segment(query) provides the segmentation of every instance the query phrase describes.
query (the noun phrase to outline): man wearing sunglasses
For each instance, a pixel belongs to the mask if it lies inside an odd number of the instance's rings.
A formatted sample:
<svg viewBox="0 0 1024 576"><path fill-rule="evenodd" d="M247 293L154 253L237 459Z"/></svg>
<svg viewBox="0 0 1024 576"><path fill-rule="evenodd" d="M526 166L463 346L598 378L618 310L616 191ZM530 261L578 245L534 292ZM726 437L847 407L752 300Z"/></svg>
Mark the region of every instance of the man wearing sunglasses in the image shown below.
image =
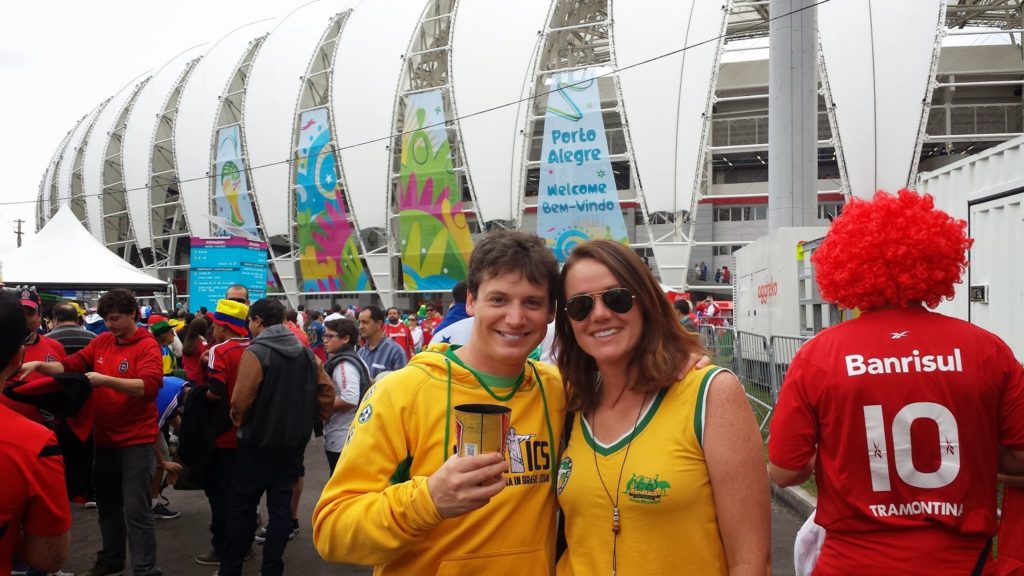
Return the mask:
<svg viewBox="0 0 1024 576"><path fill-rule="evenodd" d="M526 360L541 342L554 315L559 268L552 253L536 235L508 231L489 235L475 246L470 260L466 309L475 319L469 341L457 350L439 342L368 391L357 411L336 471L326 486L314 512L314 541L320 554L329 561L384 566L387 573L434 574L450 569L456 573L547 574L553 564L556 504L551 475L558 458L556 441L564 422L565 396L556 368ZM455 455L457 428L456 407L467 404L489 404L511 408L505 451L525 456L511 471L503 454ZM620 308L621 294L608 296Z"/></svg>
<svg viewBox="0 0 1024 576"><path fill-rule="evenodd" d="M249 306L249 292L246 286L239 284L235 284L228 288L225 295L225 299L240 303Z"/></svg>

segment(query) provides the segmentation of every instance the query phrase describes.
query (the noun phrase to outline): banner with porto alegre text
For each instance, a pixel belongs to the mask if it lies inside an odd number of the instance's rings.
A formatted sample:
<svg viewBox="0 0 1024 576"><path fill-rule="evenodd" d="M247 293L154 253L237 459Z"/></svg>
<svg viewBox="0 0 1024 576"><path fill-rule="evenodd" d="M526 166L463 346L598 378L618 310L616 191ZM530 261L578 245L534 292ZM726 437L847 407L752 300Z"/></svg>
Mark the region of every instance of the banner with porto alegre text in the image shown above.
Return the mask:
<svg viewBox="0 0 1024 576"><path fill-rule="evenodd" d="M545 113L537 211L537 232L552 249L560 262L564 262L573 246L590 239L610 239L629 243L620 206L611 163L608 157L608 146L601 109L597 80L590 69L559 74L555 79L555 89L549 95Z"/></svg>

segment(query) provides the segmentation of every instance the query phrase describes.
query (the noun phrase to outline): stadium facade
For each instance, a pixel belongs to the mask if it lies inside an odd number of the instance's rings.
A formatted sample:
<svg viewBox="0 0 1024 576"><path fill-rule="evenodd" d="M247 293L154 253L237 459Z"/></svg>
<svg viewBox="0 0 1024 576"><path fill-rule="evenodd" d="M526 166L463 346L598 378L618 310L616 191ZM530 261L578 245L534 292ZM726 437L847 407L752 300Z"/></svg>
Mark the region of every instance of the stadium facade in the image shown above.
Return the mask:
<svg viewBox="0 0 1024 576"><path fill-rule="evenodd" d="M731 288L693 275L694 265L732 266L732 251L768 232L769 3L759 1L521 0L512 11L486 0L316 0L281 18L244 25L214 43L190 49L134 80L81 118L57 148L40 184L37 229L66 204L95 237L125 260L174 284L180 296L187 296L191 238L232 235L265 241L269 247L270 281L294 303L375 292L388 304L403 294L443 291L462 275L475 237L494 228L524 228L544 235L557 253L585 237L606 235L630 242L668 286L724 292ZM937 0L874 3L836 0L818 6L817 211L805 225L825 224L850 197L914 184L917 174L1024 133L1021 89L1024 84L1019 6Z"/></svg>

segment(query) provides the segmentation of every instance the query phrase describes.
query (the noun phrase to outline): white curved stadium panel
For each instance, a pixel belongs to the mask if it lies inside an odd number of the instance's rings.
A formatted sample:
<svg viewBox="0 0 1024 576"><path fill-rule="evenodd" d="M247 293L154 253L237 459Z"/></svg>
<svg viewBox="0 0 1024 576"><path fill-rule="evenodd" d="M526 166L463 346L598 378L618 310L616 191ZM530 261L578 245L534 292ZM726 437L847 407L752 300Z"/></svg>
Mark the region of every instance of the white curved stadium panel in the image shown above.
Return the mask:
<svg viewBox="0 0 1024 576"><path fill-rule="evenodd" d="M266 19L241 26L225 36L212 46L193 69L181 95L174 128L174 150L181 197L187 222L192 235L206 237L212 234L209 218L211 185L208 179L213 159L214 134L222 101L221 97L253 40L269 31L275 20Z"/></svg>
<svg viewBox="0 0 1024 576"><path fill-rule="evenodd" d="M58 195L60 203L64 205L70 204L71 196L71 178L76 158L79 150L84 144L83 140L94 120L104 106L105 102L95 108L80 120L71 135L63 152L62 159L57 176Z"/></svg>
<svg viewBox="0 0 1024 576"><path fill-rule="evenodd" d="M389 135L393 128L395 94L399 86L403 64L401 58L407 49L428 0L375 0L362 3L349 17L337 44L332 85L332 108L340 159L353 214L360 228L384 228L386 223L391 171L391 151L387 140L350 148L345 147Z"/></svg>
<svg viewBox="0 0 1024 576"><path fill-rule="evenodd" d="M40 188L39 201L41 207L40 211L45 221L49 218L50 198L50 192L54 179L55 170L57 166L55 161L51 160L44 175Z"/></svg>
<svg viewBox="0 0 1024 576"><path fill-rule="evenodd" d="M88 227L93 235L101 242L105 242L102 218L102 205L100 195L103 190L103 177L106 153L111 133L115 129L115 124L138 89L148 79L149 71L132 80L113 96L98 116L86 145L82 166L83 192L86 200Z"/></svg>
<svg viewBox="0 0 1024 576"><path fill-rule="evenodd" d="M41 196L42 212L44 221L48 221L51 215L50 213L52 206L52 191L56 182L62 158L67 147L68 142L73 134L73 129L66 133L52 156L43 180L41 191Z"/></svg>
<svg viewBox="0 0 1024 576"><path fill-rule="evenodd" d="M289 203L291 182L291 159L293 155L293 133L298 101L309 63L332 17L348 8L351 3L343 0L316 0L300 7L280 21L261 46L258 54L251 67L243 107L243 119L248 157L255 197L259 208L262 226L267 236L289 235L292 211Z"/></svg>
<svg viewBox="0 0 1024 576"><path fill-rule="evenodd" d="M458 116L464 156L473 185L479 213L484 221L515 219L520 191L517 185L520 166L514 165L516 145L523 142L518 136L525 127L529 105L521 102L474 116L472 114L500 105L520 101L529 78L534 50L548 14L550 0L519 0L513 10L502 4L487 0L460 0L454 24L452 46L452 80L455 109Z"/></svg>
<svg viewBox="0 0 1024 576"><path fill-rule="evenodd" d="M154 140L162 113L172 92L178 84L189 63L206 51L206 44L188 49L174 57L156 72L138 96L127 119L122 147L122 160L129 215L138 248L148 248L153 246L150 203L151 198L149 188L150 183Z"/></svg>
<svg viewBox="0 0 1024 576"><path fill-rule="evenodd" d="M924 101L929 91L931 63L937 46L939 22L947 4L942 0L906 0L898 2L829 2L818 7L818 24L824 62L835 110L838 132L852 196L869 197L878 189L894 191L911 183L911 170L916 154Z"/></svg>
<svg viewBox="0 0 1024 576"><path fill-rule="evenodd" d="M702 137L708 104L714 88L711 84L717 55L725 12L722 3L708 0L684 0L668 3L657 0L612 0L613 37L617 64L620 69L662 54L690 47L682 52L619 72L619 80L636 170L642 183L644 197L650 212L676 212L690 210L697 183L702 154Z"/></svg>

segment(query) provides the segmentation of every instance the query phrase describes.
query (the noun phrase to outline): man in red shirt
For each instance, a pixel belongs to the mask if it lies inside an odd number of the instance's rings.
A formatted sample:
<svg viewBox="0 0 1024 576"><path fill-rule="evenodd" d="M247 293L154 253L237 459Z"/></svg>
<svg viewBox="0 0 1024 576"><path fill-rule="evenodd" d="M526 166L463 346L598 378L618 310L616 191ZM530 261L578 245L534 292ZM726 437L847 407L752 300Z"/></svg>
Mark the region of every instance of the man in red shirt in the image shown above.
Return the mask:
<svg viewBox="0 0 1024 576"><path fill-rule="evenodd" d="M0 573L9 574L13 554L37 569L49 572L59 570L68 554L71 519L64 479L63 463L54 433L0 405L0 524ZM6 291L0 290L0 381L7 381L19 371L26 337L30 334L19 300Z"/></svg>
<svg viewBox="0 0 1024 576"><path fill-rule="evenodd" d="M23 362L40 361L52 362L62 360L65 356L65 352L62 344L51 338L39 333L42 317L38 292L28 287L16 289L29 331L24 343L25 347ZM0 403L35 422L48 425L47 418L34 406L13 400L4 395L0 394ZM40 374L28 374L24 379L29 381L45 377ZM5 387L13 384L15 380L5 379Z"/></svg>
<svg viewBox="0 0 1024 576"><path fill-rule="evenodd" d="M426 311L426 315L422 323L423 337L423 349L427 348L432 338L432 336L436 328L443 321L443 316L438 313L437 306L433 303L429 303L425 305Z"/></svg>
<svg viewBox="0 0 1024 576"><path fill-rule="evenodd" d="M160 349L152 334L137 327L138 305L132 293L124 289L115 289L104 294L99 301L98 311L109 330L99 336L82 350L58 362L29 362L24 365L24 372L35 370L50 375L68 372L84 373L93 385L92 402L95 413L95 441L94 477L102 544L95 564L86 576L103 576L123 572L125 565L127 539L131 554L133 574L137 576L158 576L163 573L156 565L156 537L150 497L150 485L155 465L153 450L158 432L156 398L162 383L162 363Z"/></svg>
<svg viewBox="0 0 1024 576"><path fill-rule="evenodd" d="M383 325L383 331L385 336L391 339L401 347L405 353L409 360L414 353L414 346L411 332L407 326L401 322L400 313L397 307L392 307L387 309L387 320Z"/></svg>
<svg viewBox="0 0 1024 576"><path fill-rule="evenodd" d="M209 351L208 399L214 402L218 413L228 428L215 439L213 453L204 489L210 505L211 517L210 529L212 534L210 552L195 557L196 564L215 566L219 565L227 537L231 482L237 456L237 428L230 423L229 404L235 385L239 363L242 355L249 343L247 324L248 306L239 302L223 299L218 302L212 317L214 338L217 343Z"/></svg>
<svg viewBox="0 0 1024 576"><path fill-rule="evenodd" d="M802 346L787 373L773 418L769 446L769 474L778 485L800 484L814 471L818 489L817 521L827 532L814 574L982 574L996 527L996 478L999 444L1009 447L1008 459L1024 464L1024 371L1002 339L971 324L926 310L953 295L953 283L959 281L971 242L964 234L966 223L935 209L931 198L901 189L897 197L880 191L871 201L854 199L847 205L812 258L823 298L861 312L860 317L827 329Z"/></svg>

